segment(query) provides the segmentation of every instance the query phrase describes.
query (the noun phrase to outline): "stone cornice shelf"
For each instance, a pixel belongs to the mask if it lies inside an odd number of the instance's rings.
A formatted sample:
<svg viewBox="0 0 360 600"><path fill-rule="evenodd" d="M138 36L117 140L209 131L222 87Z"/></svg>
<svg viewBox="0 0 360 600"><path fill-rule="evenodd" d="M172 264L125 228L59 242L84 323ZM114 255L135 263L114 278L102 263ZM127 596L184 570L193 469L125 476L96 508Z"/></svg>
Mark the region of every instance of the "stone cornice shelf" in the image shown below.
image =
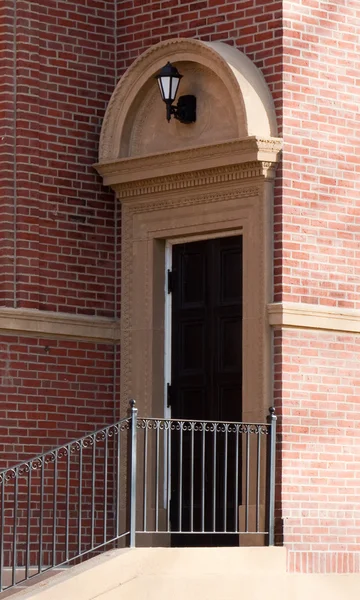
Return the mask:
<svg viewBox="0 0 360 600"><path fill-rule="evenodd" d="M166 191L173 188L186 187L195 187L199 181L211 184L233 179L267 175L273 178L273 170L279 160L279 156L282 146L282 140L278 138L261 139L255 136L222 143L209 145L157 154L128 158L123 158L93 165L102 176L104 184L116 188L120 197L132 196L145 191L154 192L154 186L158 186L156 191Z"/></svg>
<svg viewBox="0 0 360 600"><path fill-rule="evenodd" d="M360 334L360 310L349 309L302 303L296 303L285 302L281 303L273 303L268 305L269 322L272 327L283 327L313 329Z"/></svg>
<svg viewBox="0 0 360 600"><path fill-rule="evenodd" d="M23 335L27 335L31 334L42 337L67 338L81 340L91 340L96 342L115 343L119 340L120 334L120 322L110 318L43 311L31 309L19 309L0 307L0 331L12 334Z"/></svg>

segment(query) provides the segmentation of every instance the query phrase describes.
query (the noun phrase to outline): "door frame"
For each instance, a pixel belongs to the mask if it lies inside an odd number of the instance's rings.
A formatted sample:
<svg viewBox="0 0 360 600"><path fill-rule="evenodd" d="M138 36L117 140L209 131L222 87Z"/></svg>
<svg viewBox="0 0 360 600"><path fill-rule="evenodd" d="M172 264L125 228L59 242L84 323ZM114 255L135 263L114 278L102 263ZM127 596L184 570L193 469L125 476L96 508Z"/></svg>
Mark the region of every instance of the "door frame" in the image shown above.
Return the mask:
<svg viewBox="0 0 360 600"><path fill-rule="evenodd" d="M165 266L164 279L165 283L164 292L165 296L164 327L164 418L171 418L171 407L168 407L167 388L168 384L171 385L172 377L172 294L168 293L167 275L169 270L172 270L172 255L173 245L180 243L175 240L166 240L165 245Z"/></svg>

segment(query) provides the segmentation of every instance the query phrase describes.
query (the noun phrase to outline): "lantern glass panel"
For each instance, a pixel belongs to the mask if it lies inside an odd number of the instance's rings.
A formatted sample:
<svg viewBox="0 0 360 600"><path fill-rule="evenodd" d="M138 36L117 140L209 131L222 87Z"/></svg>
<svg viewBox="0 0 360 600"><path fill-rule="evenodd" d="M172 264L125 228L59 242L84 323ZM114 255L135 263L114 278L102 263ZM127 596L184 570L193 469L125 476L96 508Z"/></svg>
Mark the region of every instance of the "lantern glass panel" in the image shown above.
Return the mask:
<svg viewBox="0 0 360 600"><path fill-rule="evenodd" d="M162 99L163 101L164 99L164 94L162 84L162 80L159 76L159 78L157 78L157 81L159 86L160 92Z"/></svg>
<svg viewBox="0 0 360 600"><path fill-rule="evenodd" d="M171 83L171 99L174 100L176 96L180 80L179 78L175 77L173 77Z"/></svg>
<svg viewBox="0 0 360 600"><path fill-rule="evenodd" d="M161 77L161 83L163 91L163 99L166 101L170 99L170 91L171 77L165 76L166 77Z"/></svg>

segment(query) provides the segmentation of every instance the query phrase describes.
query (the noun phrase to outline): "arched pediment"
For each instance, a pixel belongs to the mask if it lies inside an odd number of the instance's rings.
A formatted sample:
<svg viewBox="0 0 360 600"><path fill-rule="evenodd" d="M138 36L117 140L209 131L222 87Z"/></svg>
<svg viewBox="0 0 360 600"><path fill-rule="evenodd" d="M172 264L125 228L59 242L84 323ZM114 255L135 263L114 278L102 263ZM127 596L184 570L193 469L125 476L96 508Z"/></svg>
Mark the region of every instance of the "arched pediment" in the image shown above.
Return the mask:
<svg viewBox="0 0 360 600"><path fill-rule="evenodd" d="M235 48L220 42L208 43L197 40L179 38L159 43L152 47L139 57L122 77L115 89L108 106L103 123L100 140L99 163L124 158L132 158L152 154L169 152L193 147L209 145L252 136L263 138L275 137L277 133L275 112L271 95L261 73L247 57ZM194 94L197 98L197 122L190 125L185 125L173 119L169 124L165 118L165 106L160 96L155 76L167 61L172 62L183 75L177 95Z"/></svg>

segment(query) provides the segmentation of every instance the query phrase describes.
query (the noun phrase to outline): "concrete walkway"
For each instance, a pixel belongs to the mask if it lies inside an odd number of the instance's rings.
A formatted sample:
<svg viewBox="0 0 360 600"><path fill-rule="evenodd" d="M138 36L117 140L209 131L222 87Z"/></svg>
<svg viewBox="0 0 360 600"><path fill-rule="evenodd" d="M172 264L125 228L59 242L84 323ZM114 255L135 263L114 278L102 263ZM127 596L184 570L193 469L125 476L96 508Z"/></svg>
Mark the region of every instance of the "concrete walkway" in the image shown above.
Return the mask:
<svg viewBox="0 0 360 600"><path fill-rule="evenodd" d="M131 550L116 550L108 552L20 592L11 598L17 600L214 600L306 600L360 600L360 575L300 575L286 574L286 550L281 548L138 548Z"/></svg>

